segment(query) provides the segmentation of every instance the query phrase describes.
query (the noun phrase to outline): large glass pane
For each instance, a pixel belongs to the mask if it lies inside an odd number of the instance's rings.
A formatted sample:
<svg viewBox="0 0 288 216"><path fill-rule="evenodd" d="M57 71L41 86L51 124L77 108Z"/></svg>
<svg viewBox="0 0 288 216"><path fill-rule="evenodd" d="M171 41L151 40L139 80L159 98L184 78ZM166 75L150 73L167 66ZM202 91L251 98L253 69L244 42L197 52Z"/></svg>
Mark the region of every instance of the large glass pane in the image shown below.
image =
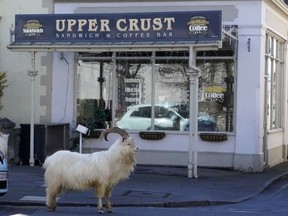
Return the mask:
<svg viewBox="0 0 288 216"><path fill-rule="evenodd" d="M150 62L150 58L149 53L145 53L145 55L142 53L119 53L117 56L117 60L116 73L118 90L117 93L117 109L115 115L116 125L121 128L131 130L146 130L151 128L151 121L153 117L151 113L152 95L152 66Z"/></svg>
<svg viewBox="0 0 288 216"><path fill-rule="evenodd" d="M266 95L266 99L267 103L266 106L267 114L266 112L267 118L267 128L271 129L271 118L272 120L271 113L271 101L272 91L271 87L272 69L272 63L271 58L266 57L266 73L267 77L266 80L267 84Z"/></svg>
<svg viewBox="0 0 288 216"><path fill-rule="evenodd" d="M276 105L277 95L277 88L276 90L277 85L277 81L276 72L277 72L276 67L276 61L274 60L272 61L272 65L271 84L271 93L273 96L271 102L271 126L272 128L276 128L276 123L277 125L276 119L276 115L277 109Z"/></svg>
<svg viewBox="0 0 288 216"><path fill-rule="evenodd" d="M106 128L111 125L112 117L112 66L111 62L107 61L97 61L95 60L91 62L78 61L77 74L77 123L85 126L91 129L101 129Z"/></svg>
<svg viewBox="0 0 288 216"><path fill-rule="evenodd" d="M156 59L155 72L156 81L155 82L155 104L157 104L157 107L155 107L155 116L154 129L165 130L188 131L189 115L189 81L188 77L186 73L188 66L188 60L184 61L178 60L176 61L172 59L170 60L160 60Z"/></svg>
<svg viewBox="0 0 288 216"><path fill-rule="evenodd" d="M198 60L197 65L201 70L201 76L199 79L199 120L207 123L199 124L199 131L233 131L234 119L234 75L235 71L234 64L234 60Z"/></svg>
<svg viewBox="0 0 288 216"><path fill-rule="evenodd" d="M146 52L142 53L122 53L118 55L117 64L118 96L118 110L116 116L116 125L122 128L133 130L171 130L182 131L187 130L188 124L189 105L188 101L189 97L188 93L189 83L186 73L188 65L188 60L173 60L173 56L171 52L158 52L155 57L156 61L152 61L152 53Z"/></svg>
<svg viewBox="0 0 288 216"><path fill-rule="evenodd" d="M97 53L91 54L85 53L78 59L77 80L77 123L92 129L112 127L112 115L115 115L115 125L123 129L140 131L141 130L156 130L189 131L189 89L190 85L187 73L189 62L188 57L190 53L186 51L170 52L160 51L162 52L123 52L115 53L116 64L112 59L112 53ZM197 59L197 65L201 70L201 77L199 77L199 100L198 127L199 131L233 131L234 119L234 60L230 59L220 60L219 56L233 55L230 49L226 49L219 53L211 52L199 52L198 55L202 59ZM205 58L206 55L212 56L217 59ZM112 114L112 99L114 99L113 104L114 109ZM116 74L112 74L115 70Z"/></svg>

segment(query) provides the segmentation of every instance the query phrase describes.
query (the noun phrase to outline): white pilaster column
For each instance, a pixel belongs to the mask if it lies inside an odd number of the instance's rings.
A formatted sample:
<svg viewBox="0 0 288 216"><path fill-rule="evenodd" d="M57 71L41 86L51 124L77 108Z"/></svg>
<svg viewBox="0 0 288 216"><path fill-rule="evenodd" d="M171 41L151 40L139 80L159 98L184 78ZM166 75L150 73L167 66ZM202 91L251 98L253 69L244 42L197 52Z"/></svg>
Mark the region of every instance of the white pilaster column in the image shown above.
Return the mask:
<svg viewBox="0 0 288 216"><path fill-rule="evenodd" d="M34 166L35 162L34 157L34 114L35 116L34 109L34 85L35 77L36 77L38 73L35 69L35 52L32 52L31 55L31 60L32 70L27 73L30 78L30 88L31 92L30 111L30 153L29 164L30 166Z"/></svg>
<svg viewBox="0 0 288 216"><path fill-rule="evenodd" d="M195 52L193 48L193 46L192 46L190 47L189 48L189 68L187 72L188 76L189 76L190 92L189 118L189 151L188 172L188 178L198 178L197 169L198 154L197 147L198 122L198 78L201 72L199 68L196 67Z"/></svg>

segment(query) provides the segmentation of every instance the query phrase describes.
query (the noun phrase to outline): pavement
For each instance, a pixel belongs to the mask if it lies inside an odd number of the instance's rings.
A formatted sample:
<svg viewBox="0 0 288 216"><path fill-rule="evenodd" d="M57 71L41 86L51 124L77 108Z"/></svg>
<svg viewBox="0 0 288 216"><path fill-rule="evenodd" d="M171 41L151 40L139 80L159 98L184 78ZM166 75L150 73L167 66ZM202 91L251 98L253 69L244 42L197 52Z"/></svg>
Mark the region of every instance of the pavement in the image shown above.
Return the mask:
<svg viewBox="0 0 288 216"><path fill-rule="evenodd" d="M113 191L111 201L114 207L171 207L169 208L194 206L215 205L241 202L255 196L263 191L274 182L288 174L288 163L286 162L270 168L265 169L262 173L248 173L226 169L206 168L198 168L198 179L187 178L188 171L186 167L156 166L137 165L135 170L129 179L116 185ZM9 165L9 189L8 193L0 197L0 204L5 205L41 205L45 206L45 189L43 176L44 170L39 166L32 166ZM82 192L69 192L58 197L57 206L96 206L97 200L93 189Z"/></svg>

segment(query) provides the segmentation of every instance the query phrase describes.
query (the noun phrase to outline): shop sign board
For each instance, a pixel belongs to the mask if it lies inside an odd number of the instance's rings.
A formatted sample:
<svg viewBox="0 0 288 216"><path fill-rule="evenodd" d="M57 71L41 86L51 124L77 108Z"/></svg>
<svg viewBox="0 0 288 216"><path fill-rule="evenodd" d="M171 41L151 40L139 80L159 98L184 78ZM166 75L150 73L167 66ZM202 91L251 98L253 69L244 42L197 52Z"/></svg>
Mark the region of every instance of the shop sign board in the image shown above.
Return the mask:
<svg viewBox="0 0 288 216"><path fill-rule="evenodd" d="M125 13L89 14L21 14L15 16L15 43L22 43L89 43L98 44L123 43L148 43L182 42L186 43L207 41L212 42L221 40L222 24L222 15L221 11L182 11L180 12L134 13L123 14Z"/></svg>

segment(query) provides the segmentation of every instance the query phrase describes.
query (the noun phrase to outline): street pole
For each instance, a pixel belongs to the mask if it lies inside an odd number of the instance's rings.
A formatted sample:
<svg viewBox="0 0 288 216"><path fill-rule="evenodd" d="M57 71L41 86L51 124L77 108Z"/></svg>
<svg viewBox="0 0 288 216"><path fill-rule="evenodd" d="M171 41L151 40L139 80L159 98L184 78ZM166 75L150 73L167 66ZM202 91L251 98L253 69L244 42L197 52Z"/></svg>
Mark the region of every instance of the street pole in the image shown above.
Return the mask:
<svg viewBox="0 0 288 216"><path fill-rule="evenodd" d="M79 140L79 153L82 154L82 148L83 138L82 140L83 136L81 132L80 131Z"/></svg>
<svg viewBox="0 0 288 216"><path fill-rule="evenodd" d="M34 154L34 114L35 116L34 109L34 85L35 77L36 77L38 73L35 69L35 52L31 52L31 62L32 70L27 73L30 78L31 99L30 108L31 109L30 116L30 153L29 164L30 166L34 166L35 165Z"/></svg>
<svg viewBox="0 0 288 216"><path fill-rule="evenodd" d="M189 123L189 151L188 172L188 178L198 178L197 169L198 154L197 149L197 144L198 122L198 76L200 75L201 71L200 69L196 67L196 58L195 60L196 53L192 45L189 48L189 68L187 72L188 76L189 74L190 93L189 118L190 116Z"/></svg>

